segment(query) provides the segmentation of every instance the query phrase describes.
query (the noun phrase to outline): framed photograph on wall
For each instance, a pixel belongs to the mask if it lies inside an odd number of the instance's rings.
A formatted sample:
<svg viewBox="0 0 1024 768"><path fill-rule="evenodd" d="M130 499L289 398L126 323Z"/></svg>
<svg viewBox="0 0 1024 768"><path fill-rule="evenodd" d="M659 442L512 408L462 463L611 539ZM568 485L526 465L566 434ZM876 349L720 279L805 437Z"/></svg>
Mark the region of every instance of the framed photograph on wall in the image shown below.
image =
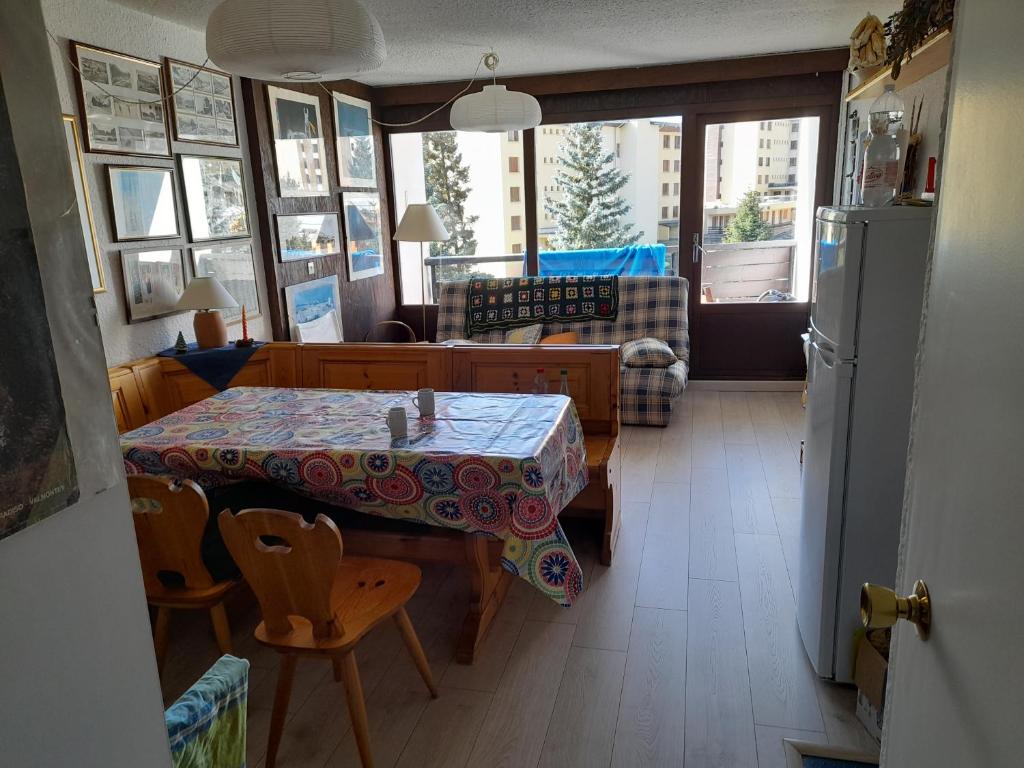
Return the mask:
<svg viewBox="0 0 1024 768"><path fill-rule="evenodd" d="M236 301L239 306L221 310L224 320L229 323L240 320L243 305L249 320L260 315L259 295L255 272L251 242L226 242L194 247L191 250L193 272L196 277L215 277L220 282Z"/></svg>
<svg viewBox="0 0 1024 768"><path fill-rule="evenodd" d="M177 238L179 234L173 179L173 168L127 166L107 165L114 236L115 241Z"/></svg>
<svg viewBox="0 0 1024 768"><path fill-rule="evenodd" d="M271 117L279 191L280 197L296 197L325 196L329 194L328 170L326 166L325 144L319 97L274 86L267 86L268 105Z"/></svg>
<svg viewBox="0 0 1024 768"><path fill-rule="evenodd" d="M238 143L233 84L230 75L220 71L165 57L167 92L174 95L171 104L172 117L171 124L176 141L238 147Z"/></svg>
<svg viewBox="0 0 1024 768"><path fill-rule="evenodd" d="M384 260L382 244L380 199L377 193L346 192L342 194L345 225L346 245L349 279L353 281L379 275L384 273Z"/></svg>
<svg viewBox="0 0 1024 768"><path fill-rule="evenodd" d="M185 288L183 259L181 249L172 248L129 251L121 251L121 257L128 321L132 323L178 313L175 307Z"/></svg>
<svg viewBox="0 0 1024 768"><path fill-rule="evenodd" d="M107 291L101 253L96 233L77 124L74 115L63 115L63 124L70 161L78 210L86 251L91 281L94 293L101 293Z"/></svg>
<svg viewBox="0 0 1024 768"><path fill-rule="evenodd" d="M337 275L330 275L326 277L285 287L285 295L289 327L297 341L302 337L295 327L300 324L305 325L320 320L332 312L338 334L338 341L342 340L341 309L340 302L339 283Z"/></svg>
<svg viewBox="0 0 1024 768"><path fill-rule="evenodd" d="M189 233L193 242L246 237L250 236L243 174L241 160L236 158L182 155L179 159Z"/></svg>
<svg viewBox="0 0 1024 768"><path fill-rule="evenodd" d="M335 213L309 213L311 214L281 215L276 216L278 253L280 260L284 262L314 258L342 253L339 216Z"/></svg>
<svg viewBox="0 0 1024 768"><path fill-rule="evenodd" d="M71 41L71 55L76 71L76 80L86 151L169 157L171 152L163 100L164 96L162 68L158 63Z"/></svg>
<svg viewBox="0 0 1024 768"><path fill-rule="evenodd" d="M377 187L376 174L376 159L375 155L371 105L369 102L337 92L332 92L332 102L334 109L334 124L339 172L339 182L341 186Z"/></svg>

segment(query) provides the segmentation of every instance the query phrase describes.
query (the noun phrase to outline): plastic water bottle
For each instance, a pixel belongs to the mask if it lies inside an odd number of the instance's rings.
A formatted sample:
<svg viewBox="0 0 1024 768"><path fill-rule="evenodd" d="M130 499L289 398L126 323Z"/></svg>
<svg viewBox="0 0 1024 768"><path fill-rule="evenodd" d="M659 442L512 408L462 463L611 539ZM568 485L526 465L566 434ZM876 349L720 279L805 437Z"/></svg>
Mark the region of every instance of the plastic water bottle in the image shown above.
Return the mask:
<svg viewBox="0 0 1024 768"><path fill-rule="evenodd" d="M871 140L865 153L862 180L862 204L869 207L879 207L893 204L898 190L900 171L901 153L896 134L902 125L904 106L902 99L896 94L894 85L887 85L883 94L872 105L870 111Z"/></svg>
<svg viewBox="0 0 1024 768"><path fill-rule="evenodd" d="M543 368L538 368L536 371L536 376L534 377L532 390L533 394L547 394L548 388L548 382Z"/></svg>
<svg viewBox="0 0 1024 768"><path fill-rule="evenodd" d="M560 376L561 380L559 394L566 396L570 396L567 369L560 369Z"/></svg>

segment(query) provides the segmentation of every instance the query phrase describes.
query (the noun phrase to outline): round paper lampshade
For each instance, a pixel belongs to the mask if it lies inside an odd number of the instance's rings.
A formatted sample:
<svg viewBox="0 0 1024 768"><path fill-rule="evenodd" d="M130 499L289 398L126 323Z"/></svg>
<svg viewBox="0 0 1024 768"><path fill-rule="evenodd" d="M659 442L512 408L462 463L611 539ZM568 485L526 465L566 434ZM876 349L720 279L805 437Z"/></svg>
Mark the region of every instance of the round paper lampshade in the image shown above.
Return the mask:
<svg viewBox="0 0 1024 768"><path fill-rule="evenodd" d="M531 95L516 91L508 91L504 85L487 85L479 92L465 95L455 101L450 110L450 121L453 129L462 131L495 132L532 129L541 123L542 113L538 101Z"/></svg>

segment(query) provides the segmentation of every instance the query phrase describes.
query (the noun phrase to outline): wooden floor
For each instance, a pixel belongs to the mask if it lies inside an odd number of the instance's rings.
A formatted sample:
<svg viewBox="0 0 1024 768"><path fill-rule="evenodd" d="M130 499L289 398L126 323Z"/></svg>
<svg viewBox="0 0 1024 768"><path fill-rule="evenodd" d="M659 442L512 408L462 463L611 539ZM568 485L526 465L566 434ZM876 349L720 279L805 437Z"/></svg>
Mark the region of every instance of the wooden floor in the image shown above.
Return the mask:
<svg viewBox="0 0 1024 768"><path fill-rule="evenodd" d="M424 568L424 583L409 609L440 685L441 698L431 701L390 622L380 627L362 644L359 659L378 766L457 768L461 766L655 766L697 768L783 767L782 738L792 737L873 751L875 745L853 716L853 690L817 681L798 638L790 565L799 530L799 444L803 414L798 393L687 391L667 428L624 428L623 530L613 567L596 565L597 531L567 527L587 577L587 590L573 609L561 609L522 582L515 583L474 667L453 663L458 620L467 600L462 579L444 568ZM342 691L325 663L300 660L278 765L317 768L359 765ZM276 672L276 658L251 640L256 608L243 604L229 607L238 654L251 659L248 744L251 766L262 767ZM198 617L182 617L174 626L163 686L168 704L218 657L212 634Z"/></svg>

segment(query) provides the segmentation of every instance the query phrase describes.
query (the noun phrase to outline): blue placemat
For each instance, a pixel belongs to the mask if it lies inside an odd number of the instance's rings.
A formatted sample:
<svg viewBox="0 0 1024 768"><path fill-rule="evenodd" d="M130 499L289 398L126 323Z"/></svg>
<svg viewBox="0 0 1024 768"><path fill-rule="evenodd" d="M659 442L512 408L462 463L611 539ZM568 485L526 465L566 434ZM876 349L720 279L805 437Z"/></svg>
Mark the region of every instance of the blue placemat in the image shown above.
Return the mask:
<svg viewBox="0 0 1024 768"><path fill-rule="evenodd" d="M233 343L223 347L208 349L200 349L196 343L189 344L187 353L178 354L173 347L159 352L159 356L173 358L219 391L225 390L238 372L243 368L250 358L266 342L255 342L249 347L236 347Z"/></svg>
<svg viewBox="0 0 1024 768"><path fill-rule="evenodd" d="M814 756L808 756L804 755L802 759L803 768L877 768L879 762L872 762L852 761L843 759Z"/></svg>

